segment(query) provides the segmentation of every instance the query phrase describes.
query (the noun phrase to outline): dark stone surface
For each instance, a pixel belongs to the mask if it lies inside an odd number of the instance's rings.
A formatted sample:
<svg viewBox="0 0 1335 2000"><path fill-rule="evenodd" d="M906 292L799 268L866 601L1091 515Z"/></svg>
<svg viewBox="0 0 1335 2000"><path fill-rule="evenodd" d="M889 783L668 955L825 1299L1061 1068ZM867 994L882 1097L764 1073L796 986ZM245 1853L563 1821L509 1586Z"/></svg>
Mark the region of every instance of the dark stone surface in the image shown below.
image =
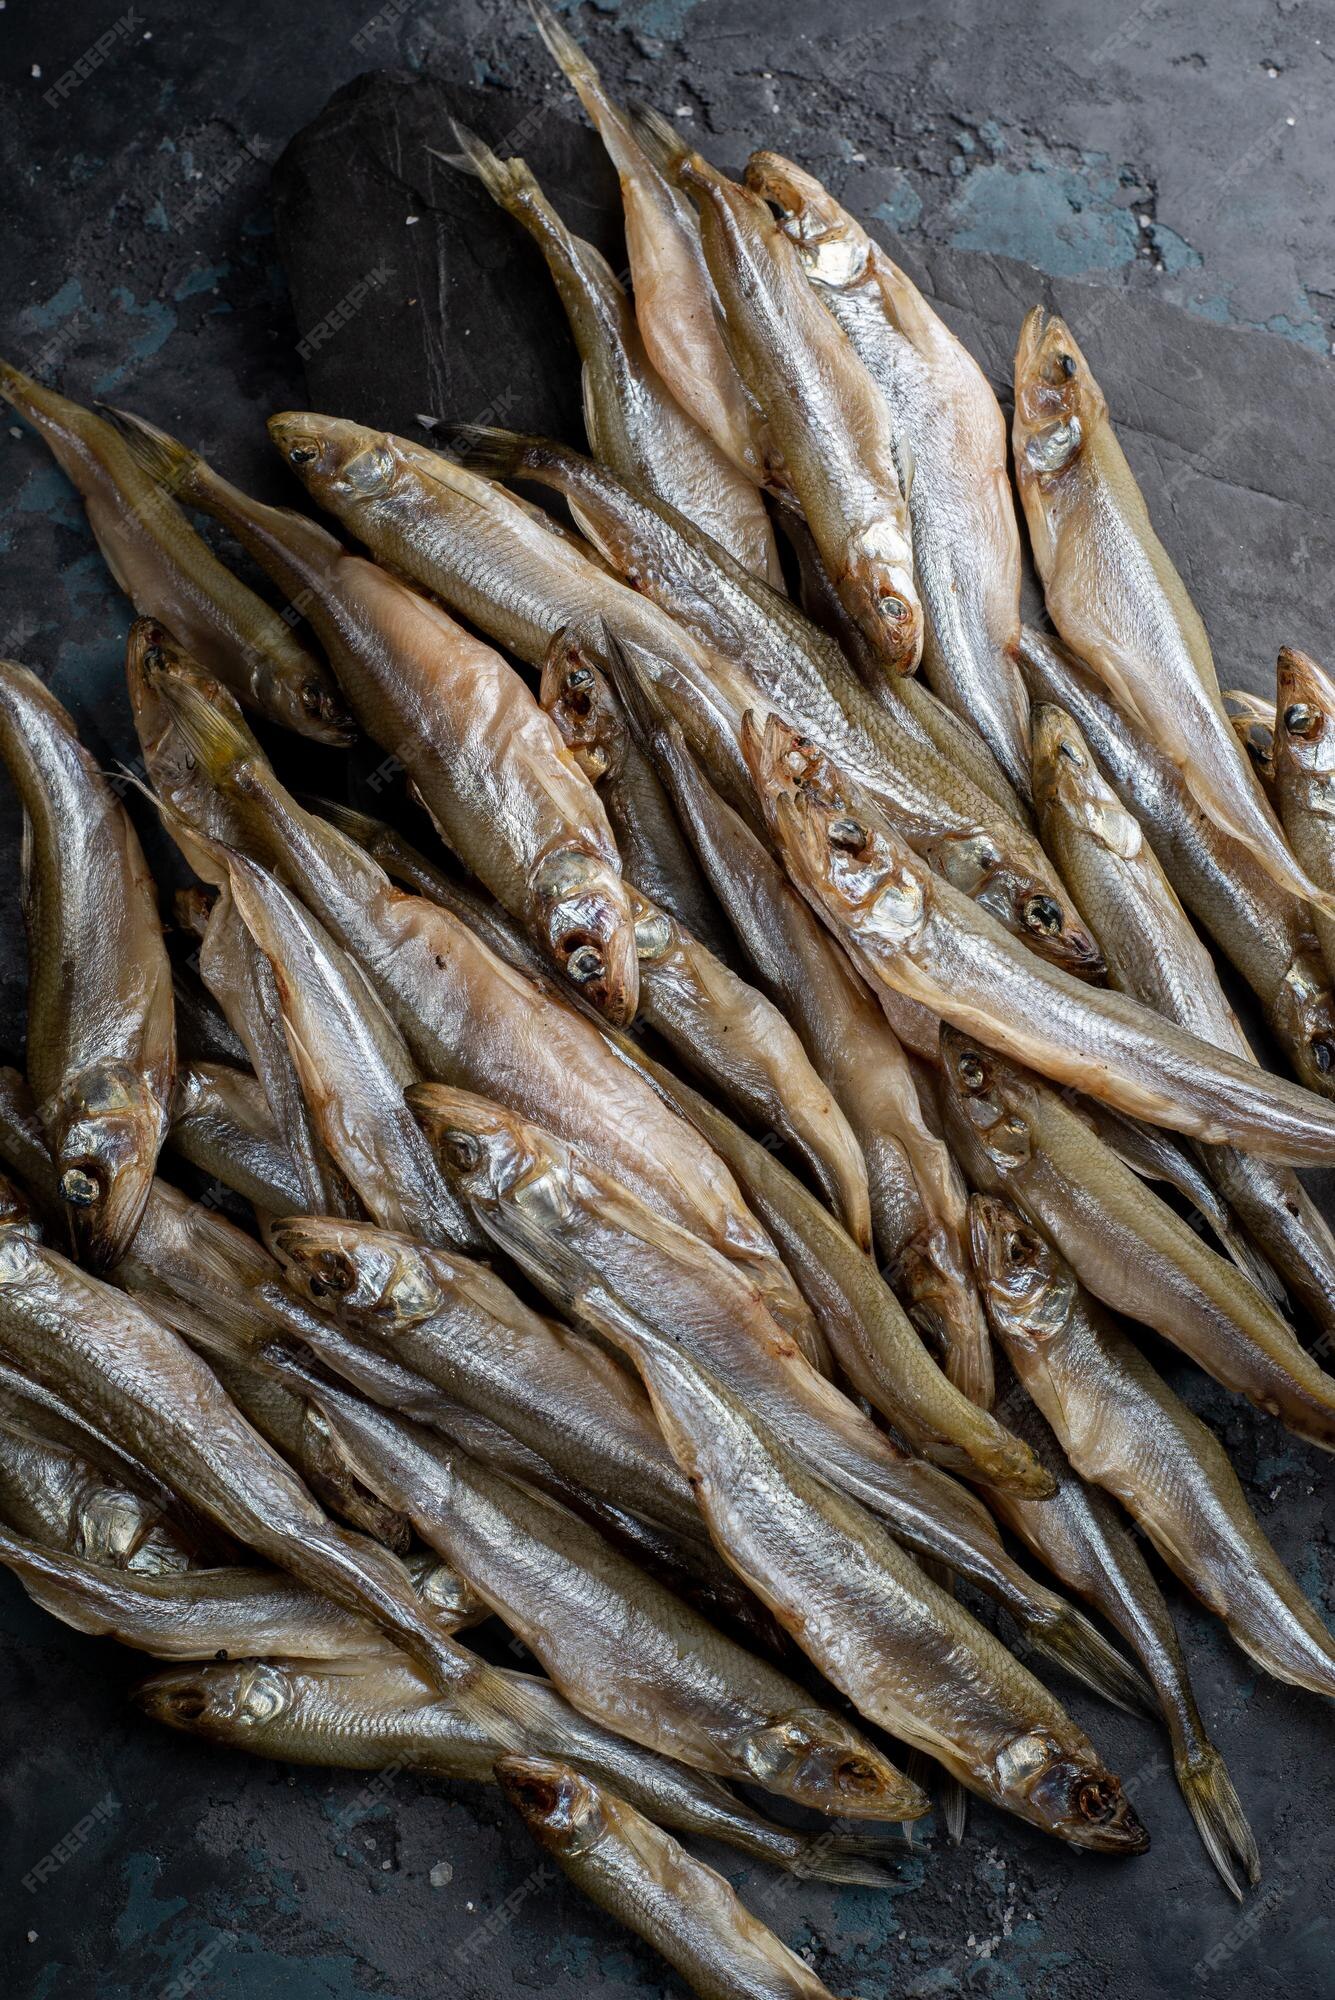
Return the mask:
<svg viewBox="0 0 1335 2000"><path fill-rule="evenodd" d="M1335 38L1331 9L1074 5L798 6L794 0L630 0L579 13L608 79L673 111L725 165L770 138L826 174L853 206L886 226L1001 386L1021 313L1040 295L1067 312L1103 379L1166 539L1201 601L1227 678L1260 686L1281 640L1324 648L1333 610L1330 319L1335 290L1328 123L1318 104ZM422 71L488 92L476 121L494 139L516 134L577 225L616 252L602 168L571 186L588 148L561 117L567 97L516 9L487 0L423 7L240 5L206 15L186 0L163 0L115 38L95 71L51 105L42 98L113 23L111 9L8 3L0 18L0 126L9 161L2 349L83 395L110 395L183 432L256 491L291 497L264 441L263 416L304 401L407 428L422 411L579 430L571 345L535 252L477 190L421 155L438 103ZM491 1794L273 1766L152 1732L124 1702L141 1663L50 1621L0 1578L1 1962L31 2000L140 2000L190 1978L205 1999L592 1989L611 1997L664 1988L662 1966L562 1884L531 1886L534 1852ZM1178 1799L1158 1734L1074 1693L1069 1701L1126 1779L1155 1835L1148 1858L1120 1867L1073 1855L976 1804L958 1853L936 1841L888 1897L789 1882L718 1849L712 1857L839 1994L986 1994L1000 2000L1252 1992L1301 2000L1330 1989L1331 1716L1319 1703L1256 1674L1209 1617L1170 1585L1204 1712L1231 1766L1266 1857L1266 1883L1240 1915L1218 1886ZM0 646L44 671L108 763L133 755L118 657L127 619L71 495L36 441L0 425ZM1186 1369L1165 1366L1226 1440L1264 1524L1316 1602L1332 1602L1326 1463ZM24 980L8 800L1 801L0 1035L17 1050ZM279 223L297 307L289 305L267 192L270 165L332 91L381 64L408 70L405 87L368 78L284 162ZM388 267L357 315L311 355L307 388L297 343L370 271ZM483 1950L458 1952L514 1891L523 1900ZM32 1890L22 1878L84 1822L63 1860ZM285 745L284 771L306 776L309 761Z"/></svg>

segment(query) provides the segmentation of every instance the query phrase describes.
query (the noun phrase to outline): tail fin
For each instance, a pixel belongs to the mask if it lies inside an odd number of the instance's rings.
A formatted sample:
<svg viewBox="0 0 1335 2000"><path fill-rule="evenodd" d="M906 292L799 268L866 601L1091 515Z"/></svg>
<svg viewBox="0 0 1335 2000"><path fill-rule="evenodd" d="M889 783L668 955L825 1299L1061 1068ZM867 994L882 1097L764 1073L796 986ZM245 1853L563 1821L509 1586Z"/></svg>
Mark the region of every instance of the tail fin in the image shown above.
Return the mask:
<svg viewBox="0 0 1335 2000"><path fill-rule="evenodd" d="M204 467L198 453L143 418L110 405L98 404L99 411L114 426L139 466L165 490L173 494L189 497L194 480Z"/></svg>
<svg viewBox="0 0 1335 2000"><path fill-rule="evenodd" d="M192 676L167 672L158 677L154 687L170 710L175 727L209 782L221 788L231 788L241 767L268 769L267 756L244 720L237 702L220 687L210 693Z"/></svg>
<svg viewBox="0 0 1335 2000"><path fill-rule="evenodd" d="M502 160L474 131L453 119L451 125L459 151L453 154L429 148L432 155L461 171L477 177L499 205L512 214L519 212L531 198L540 194L536 179L521 157Z"/></svg>
<svg viewBox="0 0 1335 2000"><path fill-rule="evenodd" d="M1129 1713L1158 1717L1161 1711L1149 1685L1137 1667L1112 1645L1082 1612L1053 1594L1052 1603L1025 1621L1025 1637L1036 1652L1055 1662L1111 1703Z"/></svg>
<svg viewBox="0 0 1335 2000"><path fill-rule="evenodd" d="M492 480L506 480L524 476L530 465L541 465L546 441L540 437L472 423L443 421L439 427L441 448L467 469Z"/></svg>
<svg viewBox="0 0 1335 2000"><path fill-rule="evenodd" d="M1211 1746L1204 1751L1176 1760L1176 1778L1204 1845L1224 1883L1240 1901L1245 1893L1236 1871L1240 1869L1249 1885L1255 1885L1261 1878L1261 1862L1256 1842L1220 1753Z"/></svg>
<svg viewBox="0 0 1335 2000"><path fill-rule="evenodd" d="M605 95L595 66L582 48L567 32L544 0L528 0L529 8L539 35L551 55L582 101L589 108L586 91L601 105Z"/></svg>
<svg viewBox="0 0 1335 2000"><path fill-rule="evenodd" d="M636 136L647 155L669 179L675 178L677 166L691 151L679 131L653 107L637 103L631 108L631 122Z"/></svg>

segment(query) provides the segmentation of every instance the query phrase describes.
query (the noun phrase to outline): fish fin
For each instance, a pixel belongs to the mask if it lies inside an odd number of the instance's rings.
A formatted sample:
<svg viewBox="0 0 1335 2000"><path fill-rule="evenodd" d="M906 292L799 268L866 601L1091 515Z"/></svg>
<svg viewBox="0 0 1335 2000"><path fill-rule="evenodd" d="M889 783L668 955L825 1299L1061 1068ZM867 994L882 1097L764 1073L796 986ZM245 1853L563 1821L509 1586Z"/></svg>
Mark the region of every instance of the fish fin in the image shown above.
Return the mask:
<svg viewBox="0 0 1335 2000"><path fill-rule="evenodd" d="M582 100L586 89L601 101L605 96L597 70L583 49L565 29L544 0L528 0L528 7L538 33L549 53Z"/></svg>
<svg viewBox="0 0 1335 2000"><path fill-rule="evenodd" d="M173 494L188 493L192 479L202 462L196 452L145 419L113 406L99 403L97 409L116 429L138 465L163 488Z"/></svg>
<svg viewBox="0 0 1335 2000"><path fill-rule="evenodd" d="M624 712L633 736L640 747L653 756L654 741L660 731L672 727L679 739L681 734L664 709L651 679L637 672L633 657L634 648L629 646L612 631L605 618L599 616L598 654Z"/></svg>
<svg viewBox="0 0 1335 2000"><path fill-rule="evenodd" d="M438 423L439 447L464 468L494 481L501 481L523 476L530 454L545 442L537 436L480 424L442 420Z"/></svg>
<svg viewBox="0 0 1335 2000"><path fill-rule="evenodd" d="M953 1773L945 1772L941 1788L941 1809L947 1836L952 1845L959 1846L962 1842L966 1827L968 1806L968 1792Z"/></svg>
<svg viewBox="0 0 1335 2000"><path fill-rule="evenodd" d="M430 153L450 165L479 179L499 205L511 212L529 195L539 193L536 179L525 162L517 156L504 161L473 131L456 120L451 120L451 127L459 149L459 153L447 154L428 147Z"/></svg>
<svg viewBox="0 0 1335 2000"><path fill-rule="evenodd" d="M648 157L670 179L674 178L677 165L691 150L678 130L655 108L637 102L631 106L629 116L634 133Z"/></svg>
<svg viewBox="0 0 1335 2000"><path fill-rule="evenodd" d="M863 1840L819 1832L808 1837L785 1864L787 1872L800 1879L808 1879L843 1885L885 1889L903 1885L893 1861L897 1857L919 1851L916 1845L907 1835L884 1835Z"/></svg>
<svg viewBox="0 0 1335 2000"><path fill-rule="evenodd" d="M1261 1879L1261 1862L1257 1844L1221 1755L1211 1745L1202 1752L1175 1760L1178 1783L1208 1854L1231 1893L1241 1902L1245 1893L1238 1881L1235 1864L1251 1886Z"/></svg>
<svg viewBox="0 0 1335 2000"><path fill-rule="evenodd" d="M245 721L235 698L219 686L215 694L207 694L191 678L165 673L155 678L155 688L170 709L175 728L211 784L222 789L231 786L242 766L267 768L267 757Z"/></svg>
<svg viewBox="0 0 1335 2000"><path fill-rule="evenodd" d="M1025 1637L1036 1652L1061 1665L1070 1674L1125 1712L1158 1717L1160 1710L1151 1688L1138 1668L1111 1644L1081 1611L1052 1594L1054 1606L1024 1621Z"/></svg>

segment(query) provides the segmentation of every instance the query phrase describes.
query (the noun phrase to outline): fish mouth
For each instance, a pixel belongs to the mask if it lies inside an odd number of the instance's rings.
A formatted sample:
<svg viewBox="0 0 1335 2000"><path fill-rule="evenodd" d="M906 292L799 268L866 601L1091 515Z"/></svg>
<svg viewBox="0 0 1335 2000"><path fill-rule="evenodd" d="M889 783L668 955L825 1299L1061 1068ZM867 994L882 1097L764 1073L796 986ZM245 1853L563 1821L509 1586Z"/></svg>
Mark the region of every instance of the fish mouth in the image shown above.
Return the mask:
<svg viewBox="0 0 1335 2000"><path fill-rule="evenodd" d="M1133 1855L1147 1852L1151 1837L1113 1774L1101 1769L1092 1769L1073 1760L1064 1760L1043 1773L1029 1790L1029 1802L1039 1820L1071 1845L1099 1853Z"/></svg>

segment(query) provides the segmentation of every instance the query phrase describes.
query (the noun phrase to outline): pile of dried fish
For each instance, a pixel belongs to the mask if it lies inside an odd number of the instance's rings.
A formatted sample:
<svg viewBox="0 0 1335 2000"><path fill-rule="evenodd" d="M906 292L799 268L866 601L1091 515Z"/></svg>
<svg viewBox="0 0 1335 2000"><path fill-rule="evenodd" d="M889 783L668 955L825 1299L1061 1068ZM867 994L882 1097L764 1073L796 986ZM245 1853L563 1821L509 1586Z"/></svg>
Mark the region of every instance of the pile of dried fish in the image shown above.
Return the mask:
<svg viewBox="0 0 1335 2000"><path fill-rule="evenodd" d="M1335 1446L1335 1241L1294 1171L1335 1161L1335 690L1305 654L1281 652L1276 708L1228 714L1202 623L1150 521L1090 366L1063 322L1036 308L1017 348L1013 469L1054 633L1021 630L1021 546L1001 410L983 373L886 251L802 168L762 151L734 183L653 115L626 115L545 7L539 28L607 144L623 189L634 303L527 170L460 130L454 155L541 246L580 349L590 456L541 437L459 426L443 452L310 411L272 419L274 445L347 541L312 514L261 504L142 417L89 410L3 366L0 388L51 447L135 613L126 669L145 782L102 772L36 674L0 664L0 751L23 806L31 997L25 1071L0 1078L0 1559L55 1616L169 1661L138 1697L164 1723L279 1758L496 1783L556 1861L708 1995L824 1995L825 1988L678 1839L704 1833L802 1876L880 1885L935 1787L956 1830L966 1789L1078 1848L1133 1855L1149 1844L1133 1803L1047 1680L1073 1677L1117 1704L1162 1713L1183 1795L1228 1888L1259 1879L1259 1857L1135 1526L1263 1669L1335 1695L1335 1644L1255 1519L1220 1442L1162 1380L1124 1322L1140 1321L1307 1441ZM438 838L433 855L347 806L294 796L253 722L392 753ZM127 805L157 814L193 873L168 935ZM1197 924L1251 985L1297 1082L1262 1066L1231 1010ZM221 522L283 593L282 615L214 557L188 515ZM503 1670L461 1635L498 1617L543 1673ZM198 1200L158 1173L161 1151L216 1190ZM738 1784L839 1823L770 1818ZM999 1632L956 1598L960 1578L1006 1612Z"/></svg>

